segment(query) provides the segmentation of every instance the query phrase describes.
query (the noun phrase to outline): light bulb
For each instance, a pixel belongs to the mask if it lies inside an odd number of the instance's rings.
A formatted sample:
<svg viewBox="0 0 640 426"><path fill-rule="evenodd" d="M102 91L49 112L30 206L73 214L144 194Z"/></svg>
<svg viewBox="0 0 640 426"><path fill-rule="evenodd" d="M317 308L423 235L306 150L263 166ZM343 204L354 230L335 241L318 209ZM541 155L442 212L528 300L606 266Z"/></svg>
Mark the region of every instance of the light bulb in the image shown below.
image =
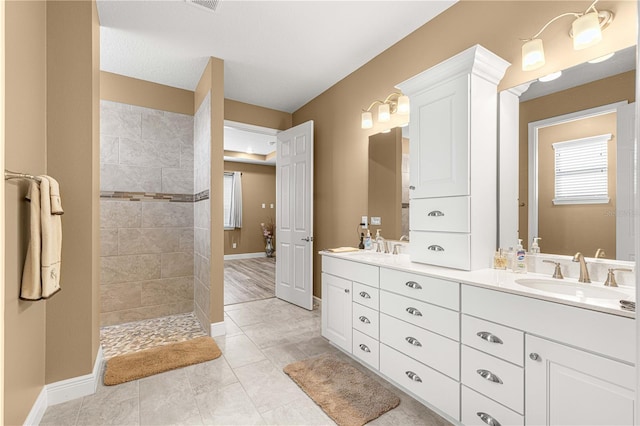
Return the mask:
<svg viewBox="0 0 640 426"><path fill-rule="evenodd" d="M545 60L543 44L541 39L533 39L523 44L522 49L522 67L523 71L531 71L540 68L545 65Z"/></svg>
<svg viewBox="0 0 640 426"><path fill-rule="evenodd" d="M389 104L384 103L386 104L381 104L378 109L378 121L381 122L386 122L390 121L390 108Z"/></svg>
<svg viewBox="0 0 640 426"><path fill-rule="evenodd" d="M369 129L373 127L373 122L372 113L368 111L364 111L362 114L361 119L361 128L364 129Z"/></svg>

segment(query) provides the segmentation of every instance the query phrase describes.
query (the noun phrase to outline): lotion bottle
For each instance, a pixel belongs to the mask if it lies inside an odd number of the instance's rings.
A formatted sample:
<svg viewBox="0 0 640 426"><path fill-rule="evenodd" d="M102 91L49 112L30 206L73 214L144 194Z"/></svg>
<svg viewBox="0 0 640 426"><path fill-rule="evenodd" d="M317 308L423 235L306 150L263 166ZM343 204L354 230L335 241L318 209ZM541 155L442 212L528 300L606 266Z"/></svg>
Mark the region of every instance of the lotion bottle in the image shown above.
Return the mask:
<svg viewBox="0 0 640 426"><path fill-rule="evenodd" d="M519 273L527 273L526 253L522 245L522 239L519 239L515 254L515 256L513 268L514 272Z"/></svg>
<svg viewBox="0 0 640 426"><path fill-rule="evenodd" d="M372 248L372 244L370 231L368 230L367 229L367 234L364 240L364 249L367 250L371 250Z"/></svg>

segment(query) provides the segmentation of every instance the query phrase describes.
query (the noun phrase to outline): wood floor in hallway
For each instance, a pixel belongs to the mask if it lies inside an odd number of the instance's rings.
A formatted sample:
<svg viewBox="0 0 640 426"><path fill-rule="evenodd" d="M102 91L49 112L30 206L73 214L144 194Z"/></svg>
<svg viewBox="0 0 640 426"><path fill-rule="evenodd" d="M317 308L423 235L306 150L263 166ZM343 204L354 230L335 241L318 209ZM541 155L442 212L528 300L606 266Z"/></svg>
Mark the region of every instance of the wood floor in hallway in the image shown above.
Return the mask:
<svg viewBox="0 0 640 426"><path fill-rule="evenodd" d="M270 298L275 297L275 258L262 257L262 258L237 259L224 261L224 304L229 305Z"/></svg>

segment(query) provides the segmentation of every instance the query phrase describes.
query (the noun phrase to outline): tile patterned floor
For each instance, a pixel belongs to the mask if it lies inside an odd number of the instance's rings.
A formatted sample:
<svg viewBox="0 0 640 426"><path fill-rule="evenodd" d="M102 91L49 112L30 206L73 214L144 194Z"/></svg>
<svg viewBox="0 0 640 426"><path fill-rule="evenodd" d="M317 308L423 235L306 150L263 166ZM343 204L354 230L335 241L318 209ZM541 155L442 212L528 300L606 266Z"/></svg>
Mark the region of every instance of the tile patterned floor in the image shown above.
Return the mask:
<svg viewBox="0 0 640 426"><path fill-rule="evenodd" d="M310 398L281 371L288 363L324 353L333 352L362 370L366 369L331 346L320 334L320 310L307 311L274 298L225 307L225 321L227 325L227 336L215 338L223 353L218 359L112 387L99 386L96 394L49 407L40 425L157 425L164 424L217 425L330 425L334 424ZM447 422L405 394L380 379L383 384L396 392L401 398L401 405L370 423L372 425L447 425Z"/></svg>
<svg viewBox="0 0 640 426"><path fill-rule="evenodd" d="M104 327L100 331L100 337L104 358L108 359L114 356L146 349L166 344L183 341L206 335L199 323L194 313L189 313L169 316L160 318Z"/></svg>

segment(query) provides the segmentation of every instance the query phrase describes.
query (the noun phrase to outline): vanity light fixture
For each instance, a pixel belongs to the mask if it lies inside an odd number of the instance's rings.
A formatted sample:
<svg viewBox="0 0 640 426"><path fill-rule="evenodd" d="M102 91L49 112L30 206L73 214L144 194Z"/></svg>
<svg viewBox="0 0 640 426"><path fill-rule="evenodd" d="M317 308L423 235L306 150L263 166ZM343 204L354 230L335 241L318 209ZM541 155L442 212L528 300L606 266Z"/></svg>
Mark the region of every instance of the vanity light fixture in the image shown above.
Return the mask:
<svg viewBox="0 0 640 426"><path fill-rule="evenodd" d="M524 43L522 47L522 67L523 71L530 71L535 70L541 67L545 64L545 59L542 39L538 38L549 25L557 20L566 16L572 16L576 18L573 22L569 34L573 39L573 46L574 50L580 50L593 46L602 40L602 31L610 25L613 20L614 16L613 12L606 10L597 11L595 5L598 0L595 0L583 13L573 12L569 12L558 15L549 21L534 35L527 39L521 39Z"/></svg>
<svg viewBox="0 0 640 426"><path fill-rule="evenodd" d="M384 101L377 100L373 101L367 109L362 111L361 118L361 129L369 129L373 127L373 117L372 110L374 106L378 105L377 118L378 122L387 122L391 120L391 115L396 113L402 115L409 114L410 109L409 104L409 98L401 93L394 92L386 97Z"/></svg>

